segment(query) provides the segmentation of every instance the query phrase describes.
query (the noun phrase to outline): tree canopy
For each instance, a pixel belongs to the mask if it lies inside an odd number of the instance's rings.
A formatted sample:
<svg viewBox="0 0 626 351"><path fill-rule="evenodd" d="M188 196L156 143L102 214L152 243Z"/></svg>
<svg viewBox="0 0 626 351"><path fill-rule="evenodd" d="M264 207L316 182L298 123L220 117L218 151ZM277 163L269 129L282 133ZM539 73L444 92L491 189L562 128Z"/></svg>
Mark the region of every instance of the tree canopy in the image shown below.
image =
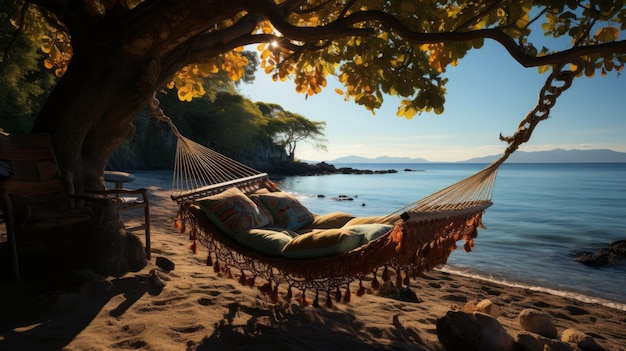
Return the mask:
<svg viewBox="0 0 626 351"><path fill-rule="evenodd" d="M72 56L78 49L74 44L75 40L98 42L98 35L117 34L124 40L124 55L138 58L149 52L158 57L168 55L159 65L170 68L157 77L161 84L177 88L179 99L188 100L203 95L206 91L201 83L203 78L223 70L234 80L242 78L250 57L242 54L242 46L257 43L263 70L277 80L293 79L297 91L309 96L321 92L329 76L336 76L345 87L336 91L371 110L381 107L384 94L406 97L397 111L399 115L410 117L423 111L443 112L447 66L456 64L469 50L482 47L484 39L497 40L521 65L541 67L544 72L549 64L570 63L583 66L585 75L592 76L598 71L604 74L624 66L625 42L618 40L626 15L623 1L598 0L586 1L444 1L436 0L415 2L370 0L354 1L298 0L276 1L197 1L187 5L177 2L162 4L155 1L50 1L41 0L32 2L26 17L31 22L23 23L24 32L40 37L43 52L47 54L44 65L60 75L66 71ZM153 25L142 28L129 19L159 16ZM153 40L158 37L165 38L164 42Z"/></svg>

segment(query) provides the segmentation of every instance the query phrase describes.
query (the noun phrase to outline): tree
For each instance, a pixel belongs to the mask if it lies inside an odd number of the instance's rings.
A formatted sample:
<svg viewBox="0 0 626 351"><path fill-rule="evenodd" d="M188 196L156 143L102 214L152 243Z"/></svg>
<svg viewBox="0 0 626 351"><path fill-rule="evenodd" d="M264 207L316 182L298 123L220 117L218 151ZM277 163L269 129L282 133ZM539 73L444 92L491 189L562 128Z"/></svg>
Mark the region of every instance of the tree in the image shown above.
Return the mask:
<svg viewBox="0 0 626 351"><path fill-rule="evenodd" d="M40 40L42 50L47 56L43 64L62 76L39 112L32 131L50 133L64 175L79 193L86 187L102 187L102 174L105 162L113 150L134 134L133 119L152 100L155 93L167 87L175 88L180 99L187 101L205 92L200 82L204 77L222 70L235 80L243 76L248 60L242 53L243 46L258 44L262 68L277 80L293 79L297 90L308 96L321 92L329 76L336 76L345 87L337 92L373 111L381 105L385 94L405 97L397 113L408 118L425 111L443 112L447 66L456 64L470 49L480 49L485 39L499 42L517 62L526 67L539 67L541 72L554 65L573 64L588 76L622 69L626 60L626 41L617 39L626 25L624 0L550 0L456 1L426 0L422 1L382 0L287 0L281 1L217 0L173 1L153 0L12 0L16 6L24 7L10 18L23 33Z"/></svg>
<svg viewBox="0 0 626 351"><path fill-rule="evenodd" d="M303 141L313 142L315 147L324 150L326 149L324 135L325 122L312 121L298 114L286 111L280 106L276 104L256 103L263 114L269 117L266 127L267 133L275 143L286 150L289 160L294 161L296 147L298 142Z"/></svg>
<svg viewBox="0 0 626 351"><path fill-rule="evenodd" d="M18 12L19 8L8 2L1 2L0 7L0 47L5 48L11 45L11 52L4 52L5 57L0 58L0 76L2 80L0 88L0 129L13 133L27 133L31 129L37 113L45 100L49 91L54 84L55 78L53 73L40 68L43 57L36 43L24 36L14 36L15 29L8 20L8 14Z"/></svg>

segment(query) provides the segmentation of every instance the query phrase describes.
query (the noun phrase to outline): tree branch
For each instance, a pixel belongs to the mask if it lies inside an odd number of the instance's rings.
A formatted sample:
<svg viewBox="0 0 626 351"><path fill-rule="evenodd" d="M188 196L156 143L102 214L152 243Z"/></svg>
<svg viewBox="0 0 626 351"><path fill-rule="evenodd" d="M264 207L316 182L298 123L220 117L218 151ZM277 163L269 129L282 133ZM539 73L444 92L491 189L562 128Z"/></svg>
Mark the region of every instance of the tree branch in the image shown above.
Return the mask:
<svg viewBox="0 0 626 351"><path fill-rule="evenodd" d="M407 41L413 44L430 44L446 42L464 42L479 39L491 39L501 44L514 59L524 67L533 67L566 62L577 59L582 56L603 53L626 53L626 41L619 41L587 46L576 47L540 57L529 55L509 36L497 29L486 29L464 32L425 33L412 30L395 17L382 11L374 10L356 12L323 26L313 27L298 27L289 23L271 6L264 6L265 2L260 1L254 2L250 9L267 17L279 32L289 39L308 43L328 39L333 39L350 36L369 36L376 33L372 28L355 28L354 25L372 22L379 23L386 26Z"/></svg>

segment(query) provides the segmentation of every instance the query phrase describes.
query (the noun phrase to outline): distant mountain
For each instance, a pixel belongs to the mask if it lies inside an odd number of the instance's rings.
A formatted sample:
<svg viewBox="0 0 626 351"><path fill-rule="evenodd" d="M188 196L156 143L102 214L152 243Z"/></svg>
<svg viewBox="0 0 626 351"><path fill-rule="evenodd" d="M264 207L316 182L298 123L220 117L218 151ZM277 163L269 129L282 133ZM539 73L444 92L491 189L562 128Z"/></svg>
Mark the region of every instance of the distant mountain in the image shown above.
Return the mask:
<svg viewBox="0 0 626 351"><path fill-rule="evenodd" d="M422 158L396 157L382 156L374 158L369 158L358 156L349 156L341 157L328 162L332 164L339 163L427 163L431 161L429 161Z"/></svg>
<svg viewBox="0 0 626 351"><path fill-rule="evenodd" d="M529 152L517 151L506 161L509 163L626 163L626 153L606 149L586 150L573 150L556 149L548 151ZM470 159L465 161L460 161L463 163L491 163L501 156L499 155L494 155Z"/></svg>
<svg viewBox="0 0 626 351"><path fill-rule="evenodd" d="M532 152L517 151L506 161L509 163L626 163L626 153L606 149L586 150L575 150L553 149L555 150ZM331 164L368 163L427 163L434 162L421 158L397 157L383 156L372 158L350 155L326 162ZM491 163L502 155L492 155L457 162L460 163Z"/></svg>

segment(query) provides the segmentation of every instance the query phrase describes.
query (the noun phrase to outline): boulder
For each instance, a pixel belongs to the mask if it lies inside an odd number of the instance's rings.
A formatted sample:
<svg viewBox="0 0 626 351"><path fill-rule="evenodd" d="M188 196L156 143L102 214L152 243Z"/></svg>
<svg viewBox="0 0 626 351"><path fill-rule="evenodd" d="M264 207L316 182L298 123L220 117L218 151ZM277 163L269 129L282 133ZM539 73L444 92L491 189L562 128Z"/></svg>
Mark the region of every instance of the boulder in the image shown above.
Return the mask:
<svg viewBox="0 0 626 351"><path fill-rule="evenodd" d="M471 313L459 311L449 311L445 316L437 320L437 334L440 341L448 350L479 351L508 351L513 349L514 342L512 337L507 333L502 325L494 318L481 312L477 312Z"/></svg>
<svg viewBox="0 0 626 351"><path fill-rule="evenodd" d="M517 335L515 342L515 350L518 351L574 351L574 348L569 344L558 340L550 339L543 337L539 335L528 333L521 333Z"/></svg>
<svg viewBox="0 0 626 351"><path fill-rule="evenodd" d="M569 343L574 344L580 349L586 351L600 351L604 349L596 343L594 338L576 329L571 328L564 331L561 336L561 341Z"/></svg>
<svg viewBox="0 0 626 351"><path fill-rule="evenodd" d="M547 314L541 311L533 309L526 309L521 311L519 315L519 322L522 329L526 331L538 334L547 338L553 339L557 337L557 331L555 327Z"/></svg>
<svg viewBox="0 0 626 351"><path fill-rule="evenodd" d="M491 300L487 299L480 301L476 306L477 310L481 312L485 313L493 317L494 318L498 318L500 315L500 311L497 305L494 304Z"/></svg>

